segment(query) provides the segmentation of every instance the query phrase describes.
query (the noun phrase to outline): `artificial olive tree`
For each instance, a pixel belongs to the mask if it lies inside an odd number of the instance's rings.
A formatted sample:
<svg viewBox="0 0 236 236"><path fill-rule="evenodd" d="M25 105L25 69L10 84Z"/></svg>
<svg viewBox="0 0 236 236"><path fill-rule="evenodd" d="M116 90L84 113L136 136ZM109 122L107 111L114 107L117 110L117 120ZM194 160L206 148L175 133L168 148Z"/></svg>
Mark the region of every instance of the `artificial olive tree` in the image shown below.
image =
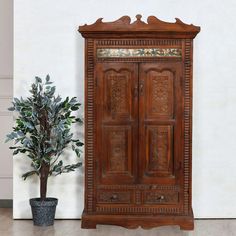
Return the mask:
<svg viewBox="0 0 236 236"><path fill-rule="evenodd" d="M28 177L35 174L39 176L40 180L40 196L41 200L45 200L47 191L47 181L49 176L56 175L73 171L81 165L81 160L74 164L63 164L63 151L68 148L71 148L79 158L81 153L80 147L84 145L79 139L75 138L71 131L72 123L78 123L82 124L82 120L71 113L78 110L81 104L77 100L75 96L71 98L67 97L63 100L60 95L56 96L55 93L56 87L52 85L52 83L48 74L44 83L41 78L35 76L35 81L32 85L30 90L31 96L24 98L14 98L13 105L9 110L14 111L18 114L13 131L7 135L7 140L5 141L14 140L14 144L9 148L14 150L13 155L17 155L19 153L23 153L22 159L25 156L31 159L31 170L21 176L25 179Z"/></svg>

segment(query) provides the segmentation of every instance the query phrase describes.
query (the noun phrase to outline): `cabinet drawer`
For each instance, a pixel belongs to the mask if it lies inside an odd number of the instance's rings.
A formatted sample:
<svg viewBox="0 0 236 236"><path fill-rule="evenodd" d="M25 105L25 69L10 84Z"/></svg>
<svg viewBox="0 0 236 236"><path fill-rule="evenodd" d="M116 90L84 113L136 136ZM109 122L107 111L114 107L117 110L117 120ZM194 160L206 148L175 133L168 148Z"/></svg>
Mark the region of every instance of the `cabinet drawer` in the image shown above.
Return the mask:
<svg viewBox="0 0 236 236"><path fill-rule="evenodd" d="M148 191L144 192L144 204L175 204L179 202L179 193L177 192L169 191L171 192L164 191L166 192L158 191Z"/></svg>
<svg viewBox="0 0 236 236"><path fill-rule="evenodd" d="M119 191L105 191L99 190L97 194L97 199L98 203L131 203L131 196L132 196L131 192Z"/></svg>

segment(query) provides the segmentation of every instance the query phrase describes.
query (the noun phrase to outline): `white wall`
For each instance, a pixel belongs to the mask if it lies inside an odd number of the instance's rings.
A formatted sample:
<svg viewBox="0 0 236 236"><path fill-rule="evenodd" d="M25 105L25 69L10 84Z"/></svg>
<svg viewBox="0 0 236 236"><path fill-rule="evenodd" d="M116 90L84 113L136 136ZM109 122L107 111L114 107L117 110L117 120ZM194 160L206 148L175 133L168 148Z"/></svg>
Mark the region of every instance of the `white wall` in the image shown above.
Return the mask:
<svg viewBox="0 0 236 236"><path fill-rule="evenodd" d="M12 99L13 89L13 83L12 79L13 73L13 0L0 0L0 151L1 149L0 156L1 161L0 170L0 199L12 199L12 185L13 181L12 162L12 156L10 151L7 146L4 142L6 134L10 132L10 129L12 125L12 115L7 109L10 105Z"/></svg>
<svg viewBox="0 0 236 236"><path fill-rule="evenodd" d="M236 161L235 157L236 149L236 126L235 121L236 105L236 50L234 37L236 33L236 2L232 0L222 1L218 0L190 1L181 0L177 1L140 0L132 1L123 0L115 1L104 0L96 1L88 0L84 1L72 0L42 0L38 1L26 0L15 0L15 70L14 74L15 80L15 95L24 95L26 89L35 74L44 76L49 72L58 87L58 91L64 95L76 95L83 102L83 39L77 31L77 27L85 23L93 23L98 17L104 17L105 21L115 20L124 15L130 15L133 19L137 13L143 14L145 20L148 15L154 15L163 20L174 21L174 17L178 17L187 23L193 23L201 26L202 30L195 40L194 65L194 116L193 121L194 125L193 140L193 205L195 216L199 218L211 217L215 218L236 217L236 207L234 203L236 196L236 173L235 169ZM83 197L82 170L77 173L61 176L56 179L52 179L49 187L50 195L56 196L60 198L57 214L57 218L79 218L83 207ZM38 190L33 179L23 182L20 175L25 168L24 164L15 159L14 172L14 218L30 218L30 209L28 205L28 198L38 196Z"/></svg>

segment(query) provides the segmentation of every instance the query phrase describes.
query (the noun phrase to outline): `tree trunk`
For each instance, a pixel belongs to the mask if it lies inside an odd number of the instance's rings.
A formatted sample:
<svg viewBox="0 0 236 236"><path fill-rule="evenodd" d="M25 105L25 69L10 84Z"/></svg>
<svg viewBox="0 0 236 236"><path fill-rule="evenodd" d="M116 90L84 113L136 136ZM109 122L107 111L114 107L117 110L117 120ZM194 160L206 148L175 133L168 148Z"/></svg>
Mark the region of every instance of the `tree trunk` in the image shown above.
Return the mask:
<svg viewBox="0 0 236 236"><path fill-rule="evenodd" d="M48 164L44 161L42 161L42 163L40 171L40 195L41 201L44 201L46 199L47 191L47 182L49 174L50 168L50 164ZM46 140L50 140L50 130L48 122L48 115L47 110L43 109L41 112L40 125L41 125L44 132L45 134L46 132L47 136ZM46 146L47 148L47 145Z"/></svg>
<svg viewBox="0 0 236 236"><path fill-rule="evenodd" d="M43 161L42 164L40 171L40 195L41 201L44 201L46 199L47 191L47 183L49 172L49 170L50 166Z"/></svg>

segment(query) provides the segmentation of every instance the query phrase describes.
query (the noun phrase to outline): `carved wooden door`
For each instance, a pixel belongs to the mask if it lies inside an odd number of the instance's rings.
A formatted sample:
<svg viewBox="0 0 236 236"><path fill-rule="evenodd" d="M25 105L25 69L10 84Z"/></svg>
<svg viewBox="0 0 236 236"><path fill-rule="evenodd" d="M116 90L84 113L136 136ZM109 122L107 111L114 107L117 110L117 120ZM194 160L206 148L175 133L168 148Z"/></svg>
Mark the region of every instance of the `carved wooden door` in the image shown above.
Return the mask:
<svg viewBox="0 0 236 236"><path fill-rule="evenodd" d="M97 93L97 101L97 135L99 138L97 141L97 155L98 159L97 168L99 179L99 183L104 184L120 184L135 183L137 169L138 119L138 65L134 63L98 63L96 67Z"/></svg>
<svg viewBox="0 0 236 236"><path fill-rule="evenodd" d="M181 67L182 69L181 63L175 62L160 62L158 63L142 63L139 70L139 124L139 177L141 183L150 184L180 184L180 175L178 172L180 169L182 161L181 159L183 150L181 149L182 139L178 138L182 136L182 110Z"/></svg>

